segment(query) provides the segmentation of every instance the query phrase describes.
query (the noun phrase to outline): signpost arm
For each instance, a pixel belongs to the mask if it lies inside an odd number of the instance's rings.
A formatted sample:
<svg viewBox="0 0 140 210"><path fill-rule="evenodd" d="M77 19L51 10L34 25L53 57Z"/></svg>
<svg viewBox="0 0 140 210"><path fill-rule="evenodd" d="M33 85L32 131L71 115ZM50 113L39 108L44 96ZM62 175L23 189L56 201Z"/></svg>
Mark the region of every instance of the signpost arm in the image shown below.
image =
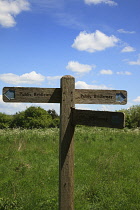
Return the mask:
<svg viewBox="0 0 140 210"><path fill-rule="evenodd" d="M74 77L70 76L63 76L61 80L61 84L62 96L60 108L60 134L59 155L59 210L73 210L74 208L74 150L74 144L73 140L74 132L74 125L72 125L72 113L71 108L75 106L75 101L74 103L75 95L75 81Z"/></svg>

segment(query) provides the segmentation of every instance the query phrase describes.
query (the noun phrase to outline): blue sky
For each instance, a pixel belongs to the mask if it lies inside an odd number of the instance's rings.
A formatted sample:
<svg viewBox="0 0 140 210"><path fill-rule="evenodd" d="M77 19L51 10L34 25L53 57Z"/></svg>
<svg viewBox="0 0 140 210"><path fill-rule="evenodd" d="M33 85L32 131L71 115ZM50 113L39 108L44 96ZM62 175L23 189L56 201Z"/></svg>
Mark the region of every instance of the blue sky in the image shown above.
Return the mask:
<svg viewBox="0 0 140 210"><path fill-rule="evenodd" d="M87 109L112 111L124 108L129 108L130 106L140 104L140 12L140 1L136 0L57 0L0 0L0 87L1 91L0 96L0 112L4 112L9 114L13 114L19 111L24 110L31 105L35 105L40 106L46 109L54 109L59 113L59 104L44 104L4 103L2 100L2 88L6 86L37 87L60 87L60 78L64 75L70 75L75 76L76 88L95 89L126 90L128 93L128 101L127 105L120 106L114 105L76 105L77 108Z"/></svg>

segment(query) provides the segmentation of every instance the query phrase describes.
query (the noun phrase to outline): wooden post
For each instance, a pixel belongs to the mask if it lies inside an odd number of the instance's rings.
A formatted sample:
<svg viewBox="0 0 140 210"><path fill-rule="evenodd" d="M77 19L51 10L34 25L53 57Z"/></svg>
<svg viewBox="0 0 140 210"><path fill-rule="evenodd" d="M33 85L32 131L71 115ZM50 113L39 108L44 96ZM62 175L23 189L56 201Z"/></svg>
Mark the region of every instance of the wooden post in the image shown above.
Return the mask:
<svg viewBox="0 0 140 210"><path fill-rule="evenodd" d="M75 101L74 103L75 95L75 81L74 77L70 76L65 76L61 78L61 81L62 99L60 106L60 133L59 154L59 210L73 210L74 208L74 150L74 144L73 140L74 132L74 125L72 125L72 112L71 108L75 108Z"/></svg>
<svg viewBox="0 0 140 210"><path fill-rule="evenodd" d="M73 143L74 129L76 124L107 127L120 128L124 127L124 113L105 112L95 111L79 110L75 110L75 103L80 104L118 104L122 105L127 103L127 92L124 90L105 90L75 89L75 81L74 77L70 76L63 76L61 79L61 88L42 88L20 87L3 87L3 100L6 102L20 102L43 103L60 103L60 131L59 154L59 210L74 210L74 141Z"/></svg>

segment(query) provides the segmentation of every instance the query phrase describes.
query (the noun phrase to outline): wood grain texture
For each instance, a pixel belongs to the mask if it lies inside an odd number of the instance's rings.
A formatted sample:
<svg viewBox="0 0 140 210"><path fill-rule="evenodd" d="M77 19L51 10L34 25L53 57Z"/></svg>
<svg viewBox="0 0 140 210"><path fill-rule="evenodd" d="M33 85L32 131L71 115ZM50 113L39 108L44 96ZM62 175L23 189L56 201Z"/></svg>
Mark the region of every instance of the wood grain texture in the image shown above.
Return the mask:
<svg viewBox="0 0 140 210"><path fill-rule="evenodd" d="M127 91L123 90L102 90L86 89L76 89L75 92L75 103L78 104L119 104L123 105L127 103ZM125 98L124 101L120 102L116 101L116 94L120 94L121 93L123 94Z"/></svg>
<svg viewBox="0 0 140 210"><path fill-rule="evenodd" d="M37 103L61 103L61 88L44 88L16 87L7 87L3 88L3 101L6 102L18 102ZM85 89L75 89L75 104L118 104L123 105L127 103L127 92L124 90L103 90ZM5 96L5 93L9 90L15 91L15 98L10 100ZM116 101L116 94L119 94L122 93L125 98L122 102Z"/></svg>
<svg viewBox="0 0 140 210"><path fill-rule="evenodd" d="M116 128L120 128L120 129L124 128L125 124L124 117L124 113L118 112L101 111L97 111L85 110L72 109L73 117L73 124L76 125L85 125L90 126L105 127Z"/></svg>
<svg viewBox="0 0 140 210"><path fill-rule="evenodd" d="M6 102L20 102L37 103L60 103L61 99L61 89L59 88L43 88L25 87L7 87L3 88L3 101ZM13 99L9 100L5 95L8 90L16 91L15 92L15 99Z"/></svg>
<svg viewBox="0 0 140 210"><path fill-rule="evenodd" d="M75 81L74 77L70 76L65 76L61 78L61 88L46 88L24 87L7 87L3 88L3 101L13 103L13 102L36 103L60 103L60 130L59 153L59 210L74 210L74 133L75 125L79 124L80 125L96 126L103 127L120 128L124 128L124 114L116 112L103 112L99 111L79 110L75 110L75 104L118 104L123 105L127 103L127 92L123 90L105 90L83 89L75 89ZM116 101L116 94L122 94L124 100ZM14 92L13 96L8 98L7 91Z"/></svg>
<svg viewBox="0 0 140 210"><path fill-rule="evenodd" d="M74 208L74 148L73 150L74 144L74 138L73 140L75 126L72 125L72 113L71 108L75 106L74 99L75 86L74 88L75 83L74 78L70 76L63 76L61 80L62 97L61 101L60 112L60 141L59 156L60 154L59 161L59 209L62 210L73 210Z"/></svg>

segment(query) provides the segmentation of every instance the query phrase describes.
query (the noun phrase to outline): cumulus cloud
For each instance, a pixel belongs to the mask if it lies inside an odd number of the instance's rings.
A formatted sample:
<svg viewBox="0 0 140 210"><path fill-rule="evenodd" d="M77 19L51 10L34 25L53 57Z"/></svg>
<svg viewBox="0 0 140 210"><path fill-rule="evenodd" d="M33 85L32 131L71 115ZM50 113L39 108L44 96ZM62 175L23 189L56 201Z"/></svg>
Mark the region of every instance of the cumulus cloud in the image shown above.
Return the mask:
<svg viewBox="0 0 140 210"><path fill-rule="evenodd" d="M47 80L53 81L54 80L60 80L62 76L47 76L47 78L46 76Z"/></svg>
<svg viewBox="0 0 140 210"><path fill-rule="evenodd" d="M120 71L122 72L117 72L118 75L132 75L132 73L127 71Z"/></svg>
<svg viewBox="0 0 140 210"><path fill-rule="evenodd" d="M67 69L79 74L86 73L90 72L91 71L93 67L95 68L95 66L88 65L86 64L80 64L79 62L75 61L71 61L67 63L69 64L66 66Z"/></svg>
<svg viewBox="0 0 140 210"><path fill-rule="evenodd" d="M132 52L136 51L133 47L129 46L127 46L123 48L121 52Z"/></svg>
<svg viewBox="0 0 140 210"><path fill-rule="evenodd" d="M23 103L7 103L3 102L2 95L0 95L0 112L8 114L15 114L17 112L25 110L27 106L27 104Z"/></svg>
<svg viewBox="0 0 140 210"><path fill-rule="evenodd" d="M137 98L132 101L136 102L140 103L140 96L137 97Z"/></svg>
<svg viewBox="0 0 140 210"><path fill-rule="evenodd" d="M26 0L0 0L0 25L4 27L11 27L15 26L16 22L15 20L15 16L19 14L23 11L26 11L30 9L30 5L28 1Z"/></svg>
<svg viewBox="0 0 140 210"><path fill-rule="evenodd" d="M99 85L88 85L86 82L82 81L77 81L75 84L76 88L79 89L113 89L109 87L107 87L107 86L103 84Z"/></svg>
<svg viewBox="0 0 140 210"><path fill-rule="evenodd" d="M131 65L140 65L140 55L139 53L137 61L129 61L128 64Z"/></svg>
<svg viewBox="0 0 140 210"><path fill-rule="evenodd" d="M60 84L60 78L61 80L62 76L47 76L46 78L49 85L53 85Z"/></svg>
<svg viewBox="0 0 140 210"><path fill-rule="evenodd" d="M40 106L46 110L52 109L57 110L55 111L59 114L60 109L60 105L56 103L27 103L29 104L25 103L7 103L3 102L2 95L0 95L0 112L8 114L16 114L14 113L22 111L24 110L31 106Z"/></svg>
<svg viewBox="0 0 140 210"><path fill-rule="evenodd" d="M104 69L100 71L100 74L112 75L113 73L113 71L111 70L106 70Z"/></svg>
<svg viewBox="0 0 140 210"><path fill-rule="evenodd" d="M117 4L115 1L111 0L85 0L85 3L89 5L91 4L95 4L95 5L103 3L108 4L110 6L116 6Z"/></svg>
<svg viewBox="0 0 140 210"><path fill-rule="evenodd" d="M43 75L39 74L34 71L31 71L33 72L22 74L24 75L19 75L21 76L12 73L2 74L0 74L0 80L6 83L11 84L17 85L22 84L41 84L41 81L42 83L45 79L45 77Z"/></svg>
<svg viewBox="0 0 140 210"><path fill-rule="evenodd" d="M84 31L79 34L74 41L74 44L73 42L72 47L78 50L82 51L86 51L92 53L97 51L101 51L107 49L105 48L114 47L119 40L119 39L114 36L115 35L108 36L100 31L98 30L96 30L95 33L88 33Z"/></svg>
<svg viewBox="0 0 140 210"><path fill-rule="evenodd" d="M134 31L127 31L123 29L116 30L120 33L131 34L137 33Z"/></svg>

